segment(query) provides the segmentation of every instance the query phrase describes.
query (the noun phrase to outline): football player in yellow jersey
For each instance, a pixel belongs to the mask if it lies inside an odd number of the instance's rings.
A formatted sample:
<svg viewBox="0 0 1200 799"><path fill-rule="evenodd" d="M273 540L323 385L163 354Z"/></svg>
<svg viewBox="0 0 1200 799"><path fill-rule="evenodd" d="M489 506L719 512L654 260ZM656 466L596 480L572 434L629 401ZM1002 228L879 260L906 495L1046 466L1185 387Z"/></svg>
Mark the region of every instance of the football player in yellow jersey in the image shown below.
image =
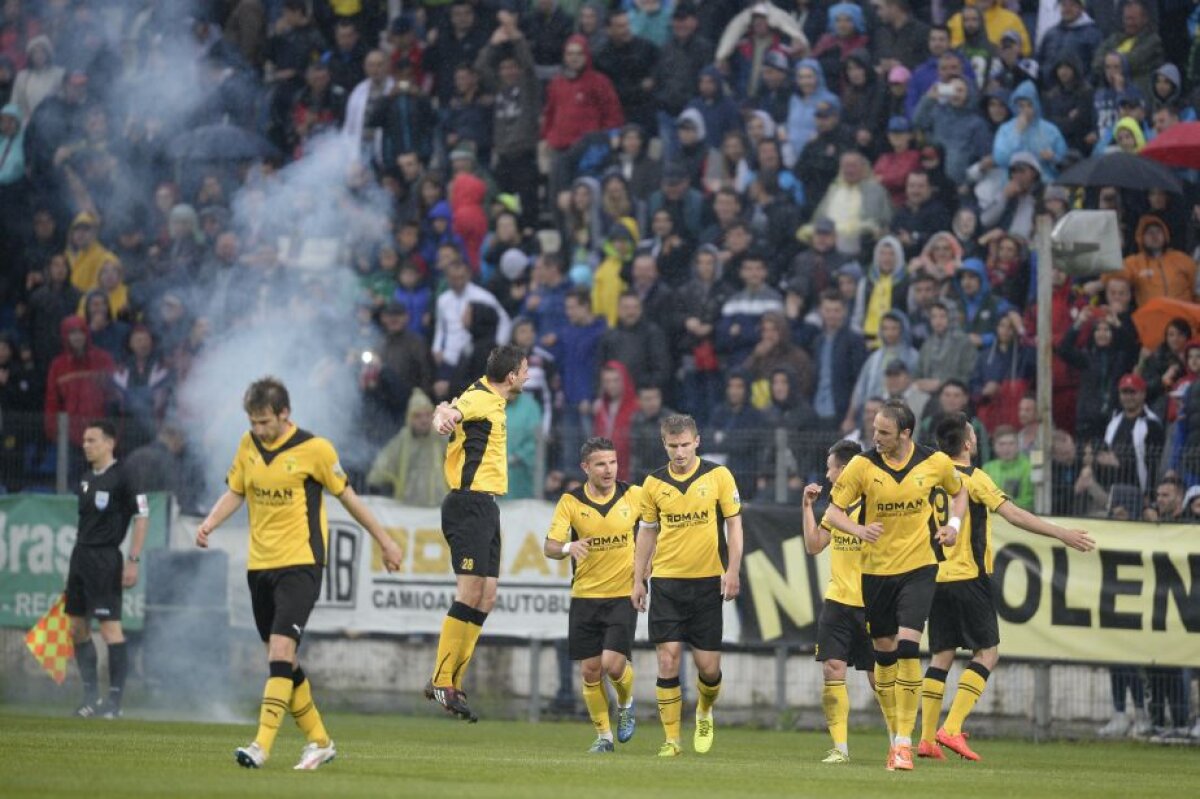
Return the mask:
<svg viewBox="0 0 1200 799"><path fill-rule="evenodd" d="M320 590L329 538L322 491L333 493L352 516L379 544L387 570L399 569L404 556L348 483L331 442L298 428L290 418L290 399L284 383L267 376L248 387L242 402L252 428L242 438L227 477L227 489L198 528L196 545L206 549L210 534L248 500L249 530L248 581L256 626L267 648L269 675L264 691L258 731L253 742L234 751L238 764L248 768L261 768L268 758L284 714L289 712L308 739L295 770L312 770L335 758L336 751L313 701L310 682L297 662L297 649Z"/></svg>
<svg viewBox="0 0 1200 799"><path fill-rule="evenodd" d="M614 751L607 696L602 679L607 675L619 699L617 740L623 744L632 738L635 728L633 712L633 670L630 661L637 614L630 601L632 585L635 534L641 510L642 488L617 481L618 463L614 444L608 438L589 438L581 448L581 467L587 479L584 484L560 497L544 546L545 556L554 559L572 558L573 573L567 645L572 659L580 661L585 703L598 736L588 752L609 753Z"/></svg>
<svg viewBox="0 0 1200 799"><path fill-rule="evenodd" d="M832 527L853 534L865 542L862 553L862 592L866 619L875 652L876 692L895 736L886 762L889 770L911 770L913 766L911 735L920 701L921 675L918 646L934 594L938 561L944 559L943 547L953 546L967 508L967 494L960 476L948 456L913 443L914 414L902 400L889 400L875 416L873 438L876 448L852 459L834 485L826 518ZM951 497L952 516L944 527L933 525L932 499L940 487ZM861 500L865 506L864 524L852 520L846 511Z"/></svg>
<svg viewBox="0 0 1200 799"><path fill-rule="evenodd" d="M733 476L726 467L698 458L700 440L694 419L686 415L670 415L659 426L669 463L643 481L643 501L636 550L631 602L640 613L646 610L648 592L652 593L649 609L649 636L656 646L658 663L657 700L666 739L659 751L660 758L681 755L680 736L682 701L679 673L683 642L689 644L697 670L698 697L693 745L699 754L710 750L714 739L713 706L719 694L721 682L720 654L723 632L723 601L731 601L739 594L742 553L741 502ZM648 589L646 579L652 575L653 583Z"/></svg>
<svg viewBox="0 0 1200 799"><path fill-rule="evenodd" d="M449 546L452 567L456 575L456 593L441 630L433 675L425 688L425 698L439 703L446 711L472 723L477 720L461 687L487 615L495 606L501 555L500 517L496 499L508 492L506 404L517 398L529 376L526 353L519 347L505 345L494 348L488 356L485 376L474 382L450 403L441 403L434 412L434 427L440 435L450 435L444 469L449 491L441 506L442 532Z"/></svg>
<svg viewBox="0 0 1200 799"><path fill-rule="evenodd" d="M823 676L822 706L834 746L822 762L832 764L849 762L848 741L849 698L845 680L848 663L853 662L857 670L865 672L874 689L874 659L866 626L861 593L861 539L839 530L833 530L825 519L818 525L812 506L823 488L816 483L805 486L802 507L803 532L806 551L815 556L832 544L829 587L825 595L818 623L816 660L822 662ZM832 487L852 457L861 453L860 444L843 439L833 445L828 452L826 478ZM861 514L861 502L850 514ZM885 725L892 722L884 712Z"/></svg>
<svg viewBox="0 0 1200 799"><path fill-rule="evenodd" d="M1096 544L1085 530L1065 529L1040 518L1013 503L982 469L970 466L978 447L977 437L965 414L953 413L940 420L934 433L940 450L952 458L963 477L969 496L968 515L957 544L939 565L934 602L929 615L929 646L932 656L923 682L922 735L918 748L918 756L945 760L939 744L969 760L981 759L970 747L962 733L962 724L981 695L998 660L999 631L992 579L991 512L995 512L1018 528L1055 539L1080 552L1092 551ZM973 658L963 671L945 726L938 728L947 674L958 648L971 649ZM944 512L945 502L935 502L935 513Z"/></svg>

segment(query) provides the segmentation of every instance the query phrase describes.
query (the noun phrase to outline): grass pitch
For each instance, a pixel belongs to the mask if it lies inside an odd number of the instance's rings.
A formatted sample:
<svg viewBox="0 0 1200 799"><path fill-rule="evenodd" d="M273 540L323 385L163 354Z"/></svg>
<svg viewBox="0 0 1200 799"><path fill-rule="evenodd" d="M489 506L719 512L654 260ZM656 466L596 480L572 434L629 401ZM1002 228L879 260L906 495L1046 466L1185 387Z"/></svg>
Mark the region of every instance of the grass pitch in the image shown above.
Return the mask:
<svg viewBox="0 0 1200 799"><path fill-rule="evenodd" d="M253 737L253 725L197 724L126 719L115 721L67 719L0 707L0 796L83 799L154 797L254 798L461 797L556 799L574 795L591 799L631 799L638 797L701 799L800 796L1089 797L1186 796L1200 784L1200 762L1195 749L1160 747L1132 743L1034 743L1012 740L975 740L982 763L918 761L914 773L886 773L882 736L877 732L851 733L852 764L826 767L819 762L829 745L825 734L718 728L713 752L701 757L690 750L691 725L685 725L685 755L668 761L655 758L662 731L656 723L640 722L637 736L608 757L584 754L593 737L587 722L534 724L485 720L473 726L437 715L398 717L328 713L326 721L339 749L338 760L313 773L291 770L304 741L290 723L282 729L271 760L262 771L246 771L234 764L233 748Z"/></svg>

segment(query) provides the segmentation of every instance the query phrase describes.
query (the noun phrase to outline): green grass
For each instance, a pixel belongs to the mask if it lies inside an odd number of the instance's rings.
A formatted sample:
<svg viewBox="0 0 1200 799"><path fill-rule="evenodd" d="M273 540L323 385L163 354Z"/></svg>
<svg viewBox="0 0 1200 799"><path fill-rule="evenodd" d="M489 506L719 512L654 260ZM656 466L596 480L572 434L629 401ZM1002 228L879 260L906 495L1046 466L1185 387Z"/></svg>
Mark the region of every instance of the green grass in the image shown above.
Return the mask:
<svg viewBox="0 0 1200 799"><path fill-rule="evenodd" d="M688 752L675 760L659 761L654 755L662 738L659 726L643 722L635 739L610 756L588 756L583 751L593 738L587 723L528 723L486 721L472 726L434 715L411 717L330 714L326 720L339 748L339 759L314 773L291 771L303 741L293 727L282 730L272 760L259 772L236 767L231 750L254 735L250 726L132 720L108 721L53 718L13 708L0 708L0 794L7 799L21 797L86 799L152 797L258 798L453 797L631 799L638 797L703 799L798 796L1090 797L1190 796L1200 782L1200 761L1195 750L1124 743L1033 743L1011 740L975 740L984 763L919 761L912 774L886 773L879 733L851 735L853 764L826 767L819 763L828 746L825 735L718 727L714 749L707 757Z"/></svg>

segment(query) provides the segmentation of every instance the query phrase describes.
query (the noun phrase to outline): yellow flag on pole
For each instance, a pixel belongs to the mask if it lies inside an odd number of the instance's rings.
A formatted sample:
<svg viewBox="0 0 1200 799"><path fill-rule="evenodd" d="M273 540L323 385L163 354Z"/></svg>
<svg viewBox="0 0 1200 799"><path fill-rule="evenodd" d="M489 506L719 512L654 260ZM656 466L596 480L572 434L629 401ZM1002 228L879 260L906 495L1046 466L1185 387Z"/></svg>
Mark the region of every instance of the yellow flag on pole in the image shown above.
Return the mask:
<svg viewBox="0 0 1200 799"><path fill-rule="evenodd" d="M69 620L65 612L65 595L60 595L50 609L26 635L26 644L33 656L54 681L60 685L65 681L68 662L74 655L72 638L69 627Z"/></svg>

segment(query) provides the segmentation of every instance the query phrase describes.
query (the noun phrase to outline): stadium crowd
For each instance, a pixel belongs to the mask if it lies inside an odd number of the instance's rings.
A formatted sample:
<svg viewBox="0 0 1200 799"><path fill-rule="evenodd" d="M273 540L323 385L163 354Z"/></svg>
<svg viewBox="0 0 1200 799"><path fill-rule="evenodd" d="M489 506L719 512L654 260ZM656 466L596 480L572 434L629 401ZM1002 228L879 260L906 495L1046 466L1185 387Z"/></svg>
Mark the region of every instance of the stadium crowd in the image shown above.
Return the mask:
<svg viewBox="0 0 1200 799"><path fill-rule="evenodd" d="M357 480L413 503L437 504L442 440L429 434L433 406L478 376L491 343L513 341L531 351L531 388L509 410L513 497L556 494L578 474L574 452L593 433L616 441L624 476L642 477L662 460L657 420L675 409L701 422L705 453L730 465L743 497L799 499L836 436L870 442L873 413L886 398L903 397L919 414L918 439L928 444L939 413L964 410L974 418L985 468L1022 507L1033 505L1030 458L1040 424L1035 403L1033 231L1037 214L1103 207L1118 211L1126 258L1122 270L1091 280L1054 273L1053 512L1165 521L1200 519L1200 345L1190 314L1164 319L1155 341L1141 341L1131 312L1157 297L1196 303L1200 205L1195 173L1181 171L1184 193L1056 185L1070 164L1115 150L1131 152L1200 109L1199 11L1183 0L1024 0L741 3L736 0L455 0L406 5L368 0L5 0L0 11L0 395L3 483L17 491L52 470L59 411L69 413L72 444L89 418L115 415L145 474L182 491L195 482L171 477L201 457L176 397L215 342L275 309L326 329L336 356L322 362L324 379L359 384L363 440ZM274 187L331 139L351 143L357 162L276 207ZM546 442L546 484L535 485L538 431ZM381 223L384 236L364 236L363 217Z"/></svg>

